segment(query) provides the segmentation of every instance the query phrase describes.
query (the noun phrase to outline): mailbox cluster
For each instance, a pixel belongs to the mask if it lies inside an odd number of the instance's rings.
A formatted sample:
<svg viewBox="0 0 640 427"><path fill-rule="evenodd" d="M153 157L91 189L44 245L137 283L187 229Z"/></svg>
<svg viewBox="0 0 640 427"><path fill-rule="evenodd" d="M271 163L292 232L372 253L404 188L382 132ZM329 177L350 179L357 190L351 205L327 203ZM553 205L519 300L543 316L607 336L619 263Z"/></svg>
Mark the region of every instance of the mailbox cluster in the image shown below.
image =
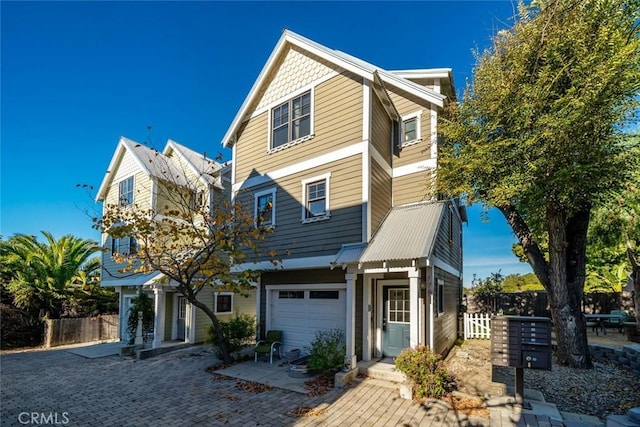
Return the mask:
<svg viewBox="0 0 640 427"><path fill-rule="evenodd" d="M520 368L551 370L551 322L549 318L543 317L509 316L494 316L491 321L492 365Z"/></svg>

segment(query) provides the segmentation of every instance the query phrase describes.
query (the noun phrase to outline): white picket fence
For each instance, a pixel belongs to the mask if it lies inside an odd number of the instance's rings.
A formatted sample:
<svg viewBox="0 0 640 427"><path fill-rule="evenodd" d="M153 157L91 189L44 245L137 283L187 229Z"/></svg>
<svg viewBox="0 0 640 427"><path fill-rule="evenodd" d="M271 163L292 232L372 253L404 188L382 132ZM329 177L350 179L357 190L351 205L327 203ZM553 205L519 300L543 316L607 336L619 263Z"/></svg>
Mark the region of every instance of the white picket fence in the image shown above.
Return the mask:
<svg viewBox="0 0 640 427"><path fill-rule="evenodd" d="M464 313L464 340L473 338L486 339L490 339L491 335L491 329L490 324L491 314L483 313Z"/></svg>

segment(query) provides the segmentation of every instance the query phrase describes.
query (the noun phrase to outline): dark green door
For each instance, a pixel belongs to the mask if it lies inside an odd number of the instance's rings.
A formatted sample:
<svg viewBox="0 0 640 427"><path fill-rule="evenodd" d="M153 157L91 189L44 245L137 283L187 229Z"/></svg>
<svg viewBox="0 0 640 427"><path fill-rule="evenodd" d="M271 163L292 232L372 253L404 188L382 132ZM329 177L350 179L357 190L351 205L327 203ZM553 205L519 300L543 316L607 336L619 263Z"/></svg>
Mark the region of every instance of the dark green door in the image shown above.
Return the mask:
<svg viewBox="0 0 640 427"><path fill-rule="evenodd" d="M385 286L383 289L383 303L384 307L383 320L383 352L384 356L396 357L404 348L410 347L410 312L409 287L397 287Z"/></svg>

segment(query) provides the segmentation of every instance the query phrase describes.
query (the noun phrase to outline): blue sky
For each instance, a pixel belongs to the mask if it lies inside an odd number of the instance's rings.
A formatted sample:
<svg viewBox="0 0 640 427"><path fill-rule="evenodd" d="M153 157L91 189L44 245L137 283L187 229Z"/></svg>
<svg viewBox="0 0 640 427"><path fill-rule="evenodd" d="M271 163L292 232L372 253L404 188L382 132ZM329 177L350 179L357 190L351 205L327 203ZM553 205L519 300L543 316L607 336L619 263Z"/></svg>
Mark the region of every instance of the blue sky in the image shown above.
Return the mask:
<svg viewBox="0 0 640 427"><path fill-rule="evenodd" d="M99 186L120 136L151 143L161 150L168 137L210 156L221 152L226 160L231 153L222 149L220 141L285 27L326 46L341 50L386 69L452 68L458 94L472 75L473 49L487 47L494 32L511 25L515 6L512 1L330 2L15 2L1 1L0 235L5 239L18 232L39 235L41 230L51 231L57 238L67 234L99 240L87 213L100 211L89 193L75 187L78 183ZM488 222L482 222L479 208L472 207L464 230L465 286L469 285L474 273L481 279L500 269L503 274L531 272L527 264L519 263L509 250L515 239L501 215L491 210Z"/></svg>

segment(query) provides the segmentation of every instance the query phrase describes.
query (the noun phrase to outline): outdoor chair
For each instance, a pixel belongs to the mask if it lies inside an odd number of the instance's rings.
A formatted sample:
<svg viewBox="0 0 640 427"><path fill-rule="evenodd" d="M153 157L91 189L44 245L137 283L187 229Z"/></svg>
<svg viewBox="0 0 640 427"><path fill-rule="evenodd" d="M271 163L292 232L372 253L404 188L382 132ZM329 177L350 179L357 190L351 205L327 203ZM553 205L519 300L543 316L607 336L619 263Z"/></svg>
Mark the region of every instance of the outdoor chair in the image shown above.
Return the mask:
<svg viewBox="0 0 640 427"><path fill-rule="evenodd" d="M283 331L275 330L270 330L266 332L266 336L264 340L259 340L256 344L254 350L255 357L255 361L257 362L259 354L269 354L269 361L271 365L273 361L273 355L276 354L280 359L280 349L282 342Z"/></svg>

